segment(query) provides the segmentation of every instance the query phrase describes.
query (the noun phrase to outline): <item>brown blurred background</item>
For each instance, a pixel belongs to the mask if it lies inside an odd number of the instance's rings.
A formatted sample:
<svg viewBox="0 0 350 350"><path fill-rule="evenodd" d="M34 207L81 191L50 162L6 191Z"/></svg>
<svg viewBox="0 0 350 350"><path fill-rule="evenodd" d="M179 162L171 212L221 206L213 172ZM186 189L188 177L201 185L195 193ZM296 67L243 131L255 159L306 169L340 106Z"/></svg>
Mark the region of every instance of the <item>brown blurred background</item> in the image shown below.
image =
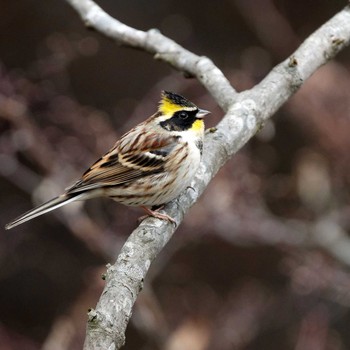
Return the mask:
<svg viewBox="0 0 350 350"><path fill-rule="evenodd" d="M350 242L349 238L350 124L350 50L348 49L317 72L248 145L221 170L153 265L134 309L134 314L128 327L126 349L156 350L249 349L341 350L350 348ZM95 32L88 30L65 1L0 0L0 227L0 348L8 350L22 349L69 350L80 349L83 343L87 309L95 306L104 284L101 278L106 263L114 261L122 244L135 226L141 210L124 207L108 200L92 200L84 204L72 204L6 232L2 229L6 223L23 212L59 193L76 179L94 160L111 147L117 137L155 111L161 89L182 93L203 108L212 110L207 126L214 126L224 114L196 80L190 80L143 52L119 47ZM171 0L155 1L150 0L108 1L97 1L109 14L138 29L159 28L162 32L196 53L212 58L239 91L251 88L263 78L274 66L293 52L304 39L345 5L346 1L252 0L200 1Z"/></svg>

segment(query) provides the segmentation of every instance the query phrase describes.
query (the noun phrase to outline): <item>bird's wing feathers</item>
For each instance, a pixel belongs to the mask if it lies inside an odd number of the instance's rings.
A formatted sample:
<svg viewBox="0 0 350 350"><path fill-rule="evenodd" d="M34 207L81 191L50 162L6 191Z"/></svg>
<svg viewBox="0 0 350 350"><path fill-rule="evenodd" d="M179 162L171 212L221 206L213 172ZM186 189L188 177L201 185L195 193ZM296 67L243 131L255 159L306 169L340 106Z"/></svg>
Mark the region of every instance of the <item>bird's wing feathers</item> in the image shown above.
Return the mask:
<svg viewBox="0 0 350 350"><path fill-rule="evenodd" d="M67 189L67 193L72 193L85 191L103 187L120 185L139 178L146 175L163 171L165 159L177 145L177 141L176 137L162 136L154 134L147 136L139 131L135 132L136 136L134 137L132 129L128 134L124 135L111 150L96 162L85 172L80 180L71 187Z"/></svg>

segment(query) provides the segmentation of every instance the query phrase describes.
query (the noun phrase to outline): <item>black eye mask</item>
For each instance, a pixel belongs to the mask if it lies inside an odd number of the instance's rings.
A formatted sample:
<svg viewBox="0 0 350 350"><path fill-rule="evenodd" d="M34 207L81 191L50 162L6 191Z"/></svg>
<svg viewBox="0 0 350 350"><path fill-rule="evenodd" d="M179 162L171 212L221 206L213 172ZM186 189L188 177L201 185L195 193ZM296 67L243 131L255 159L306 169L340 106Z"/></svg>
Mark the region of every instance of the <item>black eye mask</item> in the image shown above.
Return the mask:
<svg viewBox="0 0 350 350"><path fill-rule="evenodd" d="M173 117L167 120L160 122L161 127L169 131L181 131L190 129L193 123L197 120L196 116L198 112L198 109L191 111L182 110L174 113Z"/></svg>

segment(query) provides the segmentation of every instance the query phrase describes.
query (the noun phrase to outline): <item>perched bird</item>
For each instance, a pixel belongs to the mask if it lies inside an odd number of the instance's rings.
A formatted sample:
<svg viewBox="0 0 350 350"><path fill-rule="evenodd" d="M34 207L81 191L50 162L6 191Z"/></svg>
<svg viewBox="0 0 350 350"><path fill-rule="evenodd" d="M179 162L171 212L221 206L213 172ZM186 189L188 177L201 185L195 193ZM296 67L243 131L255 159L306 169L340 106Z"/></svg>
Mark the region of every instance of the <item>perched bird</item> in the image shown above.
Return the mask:
<svg viewBox="0 0 350 350"><path fill-rule="evenodd" d="M4 228L9 229L48 212L74 201L100 197L108 197L127 206L140 206L150 215L162 219L174 222L172 218L153 209L170 201L179 195L190 183L198 168L202 152L205 125L202 118L210 112L199 108L194 104L182 96L171 92L163 91L157 112L122 136L115 144L113 148L93 164L74 185L66 189L63 194L20 216Z"/></svg>

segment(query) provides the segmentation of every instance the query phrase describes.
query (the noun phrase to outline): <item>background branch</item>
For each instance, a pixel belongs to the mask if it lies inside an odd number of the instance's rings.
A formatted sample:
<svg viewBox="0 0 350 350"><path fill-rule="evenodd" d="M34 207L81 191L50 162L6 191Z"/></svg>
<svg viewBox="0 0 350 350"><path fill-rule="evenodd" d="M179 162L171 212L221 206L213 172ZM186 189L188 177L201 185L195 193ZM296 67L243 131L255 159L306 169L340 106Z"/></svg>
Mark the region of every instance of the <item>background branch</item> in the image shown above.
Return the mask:
<svg viewBox="0 0 350 350"><path fill-rule="evenodd" d="M91 0L67 0L74 8L88 27L92 28L123 45L143 50L154 55L155 58L168 63L178 70L190 76L195 76L208 90L222 108L226 111L233 101L235 95L235 91L221 71L216 67L210 59L196 55L160 33L157 29L152 29L146 32L135 29L124 24L110 16Z"/></svg>
<svg viewBox="0 0 350 350"><path fill-rule="evenodd" d="M263 81L250 90L237 94L223 74L208 58L197 56L155 30L145 32L129 27L110 16L91 0L67 0L75 9L86 24L121 44L144 50L190 76L195 76L207 89L226 113L215 132L209 133L206 138L203 161L196 177L191 185L194 189L189 189L165 208L166 212L180 224L184 215L197 200L221 166L251 138L260 130L264 123L302 84L317 68L324 64L350 42L350 9L346 7L309 37L294 54L273 69ZM132 312L132 307L143 284L144 279L150 265L175 231L175 227L162 221L151 218L144 221L130 236L121 251L116 263L107 269L105 288L95 310L90 310L85 349L93 349L114 347L119 348L124 344L126 327Z"/></svg>

